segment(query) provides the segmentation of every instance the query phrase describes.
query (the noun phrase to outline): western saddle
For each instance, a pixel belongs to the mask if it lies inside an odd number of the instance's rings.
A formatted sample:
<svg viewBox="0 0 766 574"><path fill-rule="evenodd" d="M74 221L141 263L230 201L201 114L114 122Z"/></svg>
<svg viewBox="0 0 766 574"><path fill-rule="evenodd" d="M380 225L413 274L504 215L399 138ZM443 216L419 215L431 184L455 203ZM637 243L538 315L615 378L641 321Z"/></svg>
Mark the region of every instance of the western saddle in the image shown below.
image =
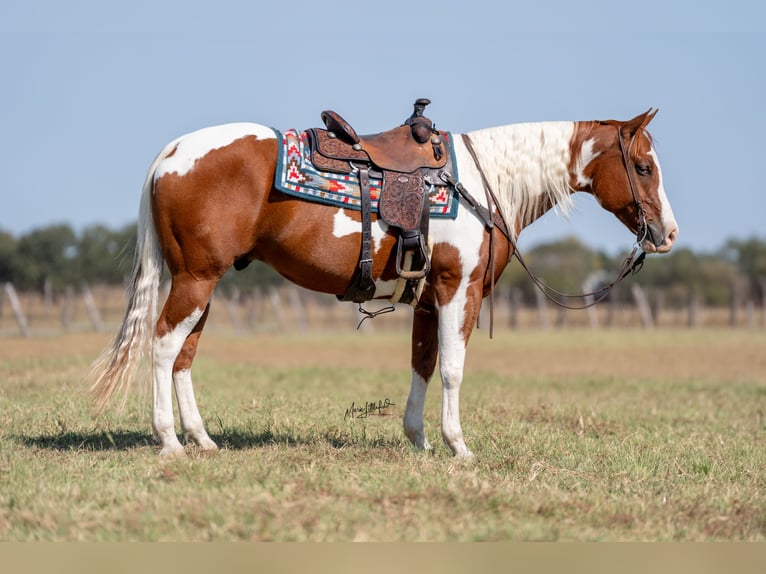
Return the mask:
<svg viewBox="0 0 766 574"><path fill-rule="evenodd" d="M375 287L372 277L370 177L382 179L382 186L379 199L379 216L392 228L398 232L396 259L396 270L400 278L406 281L406 286L398 301L409 303L417 300L418 285L430 270L430 256L427 244L429 217L429 194L434 188L448 185L439 177L442 170L453 173L447 135L436 130L432 121L422 115L430 100L422 98L415 101L413 113L402 125L381 133L361 136L335 111L322 111L321 117L327 129L313 128L308 131L311 144L311 161L318 169L337 173L358 174L361 194L362 240L358 269L345 295L338 297L343 301L366 302L374 297Z"/></svg>

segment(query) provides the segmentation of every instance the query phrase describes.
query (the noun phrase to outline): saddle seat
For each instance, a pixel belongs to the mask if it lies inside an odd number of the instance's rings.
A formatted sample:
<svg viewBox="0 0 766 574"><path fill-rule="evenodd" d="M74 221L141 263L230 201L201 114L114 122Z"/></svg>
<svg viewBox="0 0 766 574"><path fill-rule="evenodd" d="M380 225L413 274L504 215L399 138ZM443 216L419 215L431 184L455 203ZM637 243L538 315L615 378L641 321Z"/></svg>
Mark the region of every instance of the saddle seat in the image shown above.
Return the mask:
<svg viewBox="0 0 766 574"><path fill-rule="evenodd" d="M342 300L362 302L374 297L374 283L371 278L369 177L374 176L383 179L379 201L379 216L391 227L398 231L396 269L400 278L410 282L408 291L412 294L419 292L418 284L430 271L430 254L427 245L429 214L429 190L446 185L439 175L442 170L452 171L451 154L447 153L448 137L435 129L431 120L422 115L430 100L423 98L415 101L413 113L402 125L381 133L359 136L351 125L337 113L331 110L323 111L321 117L327 129L314 128L307 131L311 142L311 161L318 169L343 174L358 173L360 179L363 234L359 271Z"/></svg>
<svg viewBox="0 0 766 574"><path fill-rule="evenodd" d="M364 152L371 163L383 170L410 173L420 168L438 169L445 166L447 159L442 147L443 143L442 137L433 127L429 119L419 116L420 121L410 124L405 124L381 133L358 136L353 128L335 111L327 110L321 113L330 138L335 137L351 146L354 151ZM337 159L359 160L363 157L339 150L327 150L328 156ZM345 157L351 154L355 157Z"/></svg>

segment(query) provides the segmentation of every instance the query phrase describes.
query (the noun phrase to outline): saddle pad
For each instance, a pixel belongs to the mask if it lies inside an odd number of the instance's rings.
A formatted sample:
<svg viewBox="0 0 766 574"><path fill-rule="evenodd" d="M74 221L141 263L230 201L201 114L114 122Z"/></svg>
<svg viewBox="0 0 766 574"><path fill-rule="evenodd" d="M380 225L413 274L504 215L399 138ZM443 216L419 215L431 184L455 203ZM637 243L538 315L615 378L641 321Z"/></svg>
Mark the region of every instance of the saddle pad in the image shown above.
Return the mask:
<svg viewBox="0 0 766 574"><path fill-rule="evenodd" d="M307 133L291 129L283 131L275 130L279 142L278 161L275 177L275 187L284 193L310 201L361 211L359 178L355 173L341 174L318 170L310 161L310 149ZM429 192L430 215L435 218L456 218L459 202L449 186L436 186ZM382 179L370 178L370 189L372 209L375 214L379 212L379 199L382 187ZM453 156L453 166L457 165ZM457 172L452 175L457 179Z"/></svg>

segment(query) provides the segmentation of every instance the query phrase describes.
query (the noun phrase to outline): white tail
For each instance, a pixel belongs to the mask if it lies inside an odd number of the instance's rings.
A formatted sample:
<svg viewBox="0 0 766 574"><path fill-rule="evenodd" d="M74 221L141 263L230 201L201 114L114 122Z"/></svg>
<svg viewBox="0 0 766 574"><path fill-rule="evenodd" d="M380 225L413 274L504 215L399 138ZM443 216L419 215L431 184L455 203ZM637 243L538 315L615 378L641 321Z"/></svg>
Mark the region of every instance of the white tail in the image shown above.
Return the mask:
<svg viewBox="0 0 766 574"><path fill-rule="evenodd" d="M151 166L144 184L140 205L137 243L132 274L128 290L128 305L119 331L112 345L105 349L92 365L91 374L93 381L91 392L97 413L101 413L112 395L119 390L123 395L123 406L137 377L138 367L150 349L157 313L158 290L163 268L163 259L153 222L151 208L151 196L155 172L159 164L173 148L171 143L160 153Z"/></svg>

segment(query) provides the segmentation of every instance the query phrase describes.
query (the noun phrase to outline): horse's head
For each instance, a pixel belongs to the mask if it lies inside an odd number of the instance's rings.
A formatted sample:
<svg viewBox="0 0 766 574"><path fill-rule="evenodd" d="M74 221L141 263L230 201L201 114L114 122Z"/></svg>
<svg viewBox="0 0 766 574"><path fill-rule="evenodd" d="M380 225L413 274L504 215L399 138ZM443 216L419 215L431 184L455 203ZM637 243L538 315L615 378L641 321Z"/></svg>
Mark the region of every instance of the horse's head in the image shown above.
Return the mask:
<svg viewBox="0 0 766 574"><path fill-rule="evenodd" d="M611 120L582 125L576 138L581 145L577 154L576 179L576 189L592 193L602 207L611 212L627 227L637 235L637 239L644 252L669 252L678 234L678 226L664 189L659 160L646 127L657 112L650 110L626 122Z"/></svg>

